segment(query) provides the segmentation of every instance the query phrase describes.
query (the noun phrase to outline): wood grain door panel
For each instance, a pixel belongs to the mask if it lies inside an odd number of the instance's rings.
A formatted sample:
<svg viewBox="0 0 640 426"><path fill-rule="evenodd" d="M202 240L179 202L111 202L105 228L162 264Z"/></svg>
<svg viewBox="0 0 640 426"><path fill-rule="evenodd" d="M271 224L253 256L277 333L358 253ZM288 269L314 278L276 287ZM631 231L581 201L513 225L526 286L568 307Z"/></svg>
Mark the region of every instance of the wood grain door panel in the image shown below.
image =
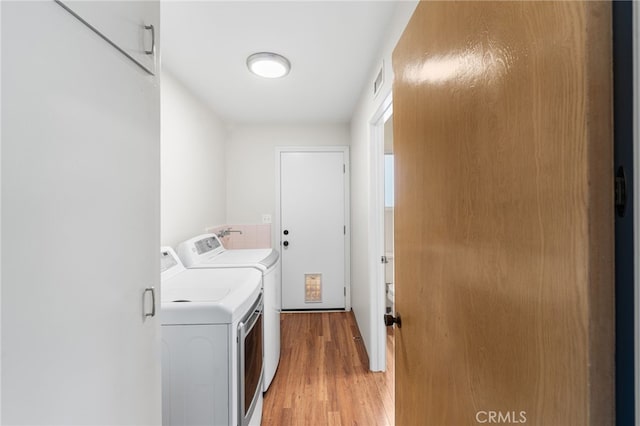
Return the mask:
<svg viewBox="0 0 640 426"><path fill-rule="evenodd" d="M394 132L396 175L395 243L396 253L396 307L404 322L396 341L396 424L460 425L481 423L491 412L532 425L600 425L613 423L613 249L610 3L591 2L421 2L394 52Z"/></svg>

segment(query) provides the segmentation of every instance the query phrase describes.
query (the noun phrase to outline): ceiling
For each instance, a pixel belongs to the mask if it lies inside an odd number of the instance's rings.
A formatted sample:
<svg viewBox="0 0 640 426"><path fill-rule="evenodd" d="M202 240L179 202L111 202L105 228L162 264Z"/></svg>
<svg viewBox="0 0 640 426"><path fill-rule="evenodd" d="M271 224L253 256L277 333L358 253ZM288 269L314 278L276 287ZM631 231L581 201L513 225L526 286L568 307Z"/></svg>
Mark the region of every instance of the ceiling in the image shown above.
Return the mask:
<svg viewBox="0 0 640 426"><path fill-rule="evenodd" d="M162 53L163 68L170 72L223 119L232 123L346 123L350 120L358 99L365 85L372 85L371 76L383 39L397 3L393 1L362 1L286 1L282 2L262 1L255 2L237 1L166 1L161 3ZM292 65L291 72L285 78L271 80L258 77L249 73L246 67L246 59L250 54L262 51L276 52L288 58Z"/></svg>

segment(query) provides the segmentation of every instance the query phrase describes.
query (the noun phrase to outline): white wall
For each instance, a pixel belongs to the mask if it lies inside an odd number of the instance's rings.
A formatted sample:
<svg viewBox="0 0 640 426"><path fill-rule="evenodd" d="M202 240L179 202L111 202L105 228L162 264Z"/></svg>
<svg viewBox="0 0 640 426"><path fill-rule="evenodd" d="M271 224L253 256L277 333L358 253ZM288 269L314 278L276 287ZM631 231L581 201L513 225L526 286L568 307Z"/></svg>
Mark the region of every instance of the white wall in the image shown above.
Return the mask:
<svg viewBox="0 0 640 426"><path fill-rule="evenodd" d="M225 148L226 126L212 111L168 72L163 71L161 89L161 245L175 246L180 242L195 235L205 232L205 228L226 223L226 181Z"/></svg>
<svg viewBox="0 0 640 426"><path fill-rule="evenodd" d="M1 310L2 302L1 293L2 295L2 279L1 281L2 273L2 263L0 260L0 355L2 352L2 337L1 332L2 328L2 324L1 320L2 316ZM2 398L1 385L0 388L0 419L2 419ZM2 109L1 102L0 103L0 129L2 129L2 112L1 114ZM2 141L1 132L0 133L0 164L1 164ZM0 198L0 224L2 223L1 212L2 208L1 201L1 195ZM0 77L1 77L2 63L2 56L0 53ZM2 99L2 89L1 78L0 79L0 100ZM2 382L2 377L1 360L0 363L0 385ZM2 7L0 4L0 24L2 21ZM2 44L2 37L1 35L2 31L0 31L0 47ZM1 244L0 245L0 259L2 259ZM1 225L0 228L0 242L2 241L1 230ZM0 166L0 176L2 175ZM2 187L0 178L0 188Z"/></svg>
<svg viewBox="0 0 640 426"><path fill-rule="evenodd" d="M391 54L418 3L414 0L398 2L394 17L387 31L384 44L381 48L377 64L370 72L370 82L374 81L381 62L384 61L384 83L375 99L371 90L373 84L366 85L351 122L352 143L351 147L352 163L351 186L351 221L352 225L351 274L352 307L370 359L374 349L376 328L373 324L381 324L381 312L374 312L371 301L374 297L375 284L370 277L370 266L371 256L369 252L370 238L370 204L371 200L370 187L370 122L374 114L391 90L392 79Z"/></svg>
<svg viewBox="0 0 640 426"><path fill-rule="evenodd" d="M314 146L337 145L348 146L350 142L350 132L348 124L330 124L328 125L237 125L230 128L226 147L228 164L227 175L227 222L238 224L262 223L262 214L275 215L275 146Z"/></svg>

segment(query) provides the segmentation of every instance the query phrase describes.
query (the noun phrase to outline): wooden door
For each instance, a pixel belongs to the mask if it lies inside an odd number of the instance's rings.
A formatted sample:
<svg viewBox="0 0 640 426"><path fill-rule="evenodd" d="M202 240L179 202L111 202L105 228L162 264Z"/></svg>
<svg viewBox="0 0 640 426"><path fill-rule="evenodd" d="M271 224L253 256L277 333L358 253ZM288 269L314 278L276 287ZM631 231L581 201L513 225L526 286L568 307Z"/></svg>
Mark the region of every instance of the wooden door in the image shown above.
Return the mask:
<svg viewBox="0 0 640 426"><path fill-rule="evenodd" d="M286 310L311 309L344 309L346 292L345 267L346 212L345 208L346 196L346 162L347 150L337 146L334 150L316 151L293 151L280 153L280 235L282 259L282 308Z"/></svg>
<svg viewBox="0 0 640 426"><path fill-rule="evenodd" d="M471 425L487 423L542 425L604 425L613 423L613 231L611 91L611 18L609 2L422 2L417 8L394 52L394 137L396 161L396 308L403 321L396 340L396 421L398 425Z"/></svg>

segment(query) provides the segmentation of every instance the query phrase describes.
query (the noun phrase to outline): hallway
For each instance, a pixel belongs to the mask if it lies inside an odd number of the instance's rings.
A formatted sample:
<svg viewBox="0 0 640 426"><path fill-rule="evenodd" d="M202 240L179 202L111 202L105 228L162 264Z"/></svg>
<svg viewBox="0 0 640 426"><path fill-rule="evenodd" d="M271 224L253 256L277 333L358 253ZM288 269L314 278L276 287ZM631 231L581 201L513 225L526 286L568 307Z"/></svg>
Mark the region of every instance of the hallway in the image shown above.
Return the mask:
<svg viewBox="0 0 640 426"><path fill-rule="evenodd" d="M262 422L262 426L313 425L394 425L394 415L393 334L387 334L387 349L388 367L386 373L371 373L368 368L368 359L352 312L321 313L285 313L281 314L282 332L281 360L278 371L265 397Z"/></svg>

